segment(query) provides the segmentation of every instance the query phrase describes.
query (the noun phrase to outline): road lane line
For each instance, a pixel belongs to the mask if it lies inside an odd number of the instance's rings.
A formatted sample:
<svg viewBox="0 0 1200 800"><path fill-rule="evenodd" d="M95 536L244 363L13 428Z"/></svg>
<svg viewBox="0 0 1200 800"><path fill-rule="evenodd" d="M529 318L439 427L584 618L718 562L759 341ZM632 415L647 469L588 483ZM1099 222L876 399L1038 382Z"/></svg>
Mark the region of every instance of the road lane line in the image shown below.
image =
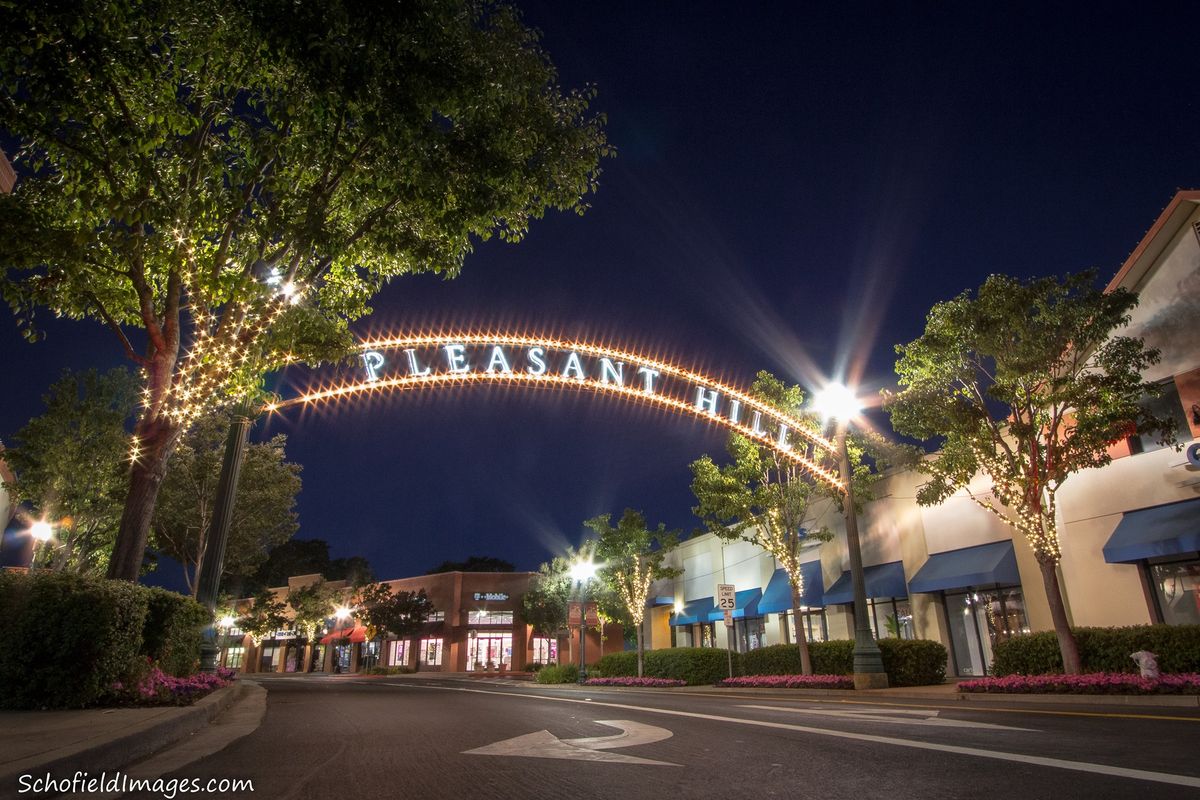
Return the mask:
<svg viewBox="0 0 1200 800"><path fill-rule="evenodd" d="M441 690L597 706L664 715L792 731L822 736L955 754L1147 781L1200 788L1200 777L1180 775L1087 762L1083 762L944 744L767 721L601 701L469 688L393 682L370 683L407 688L429 688Z"/></svg>

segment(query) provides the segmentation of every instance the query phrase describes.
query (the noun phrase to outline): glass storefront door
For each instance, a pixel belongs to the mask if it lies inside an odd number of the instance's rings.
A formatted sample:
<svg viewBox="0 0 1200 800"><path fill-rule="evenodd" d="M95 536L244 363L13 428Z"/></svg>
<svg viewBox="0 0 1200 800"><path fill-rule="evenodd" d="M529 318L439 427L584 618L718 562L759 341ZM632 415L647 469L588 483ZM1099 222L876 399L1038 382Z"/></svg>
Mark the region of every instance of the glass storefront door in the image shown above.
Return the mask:
<svg viewBox="0 0 1200 800"><path fill-rule="evenodd" d="M501 665L508 667L512 665L512 633L485 633L481 632L469 640L467 670L472 671L497 668Z"/></svg>
<svg viewBox="0 0 1200 800"><path fill-rule="evenodd" d="M1149 565L1151 583L1163 622L1173 625L1200 624L1200 560Z"/></svg>
<svg viewBox="0 0 1200 800"><path fill-rule="evenodd" d="M986 676L992 662L994 645L1013 636L1029 632L1022 593L1019 587L945 594L945 600L951 637L951 643L959 675L968 676Z"/></svg>

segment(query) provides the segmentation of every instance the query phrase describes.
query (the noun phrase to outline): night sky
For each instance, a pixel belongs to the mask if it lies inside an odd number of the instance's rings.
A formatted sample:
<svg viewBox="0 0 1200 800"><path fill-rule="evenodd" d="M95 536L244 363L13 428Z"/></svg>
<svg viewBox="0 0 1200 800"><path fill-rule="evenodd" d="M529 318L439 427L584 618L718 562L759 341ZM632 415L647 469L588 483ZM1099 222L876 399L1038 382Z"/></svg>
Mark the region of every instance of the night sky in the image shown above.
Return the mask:
<svg viewBox="0 0 1200 800"><path fill-rule="evenodd" d="M596 84L618 157L608 161L589 214L550 214L517 246L494 241L479 246L456 281L424 276L394 281L359 332L481 328L573 336L649 352L745 386L760 368L805 385L848 369L872 392L892 383L893 345L919 336L928 308L1000 272L1026 277L1095 268L1108 280L1178 188L1200 187L1199 116L1194 60L1197 13L1177 5L1162 15L1139 3L1121 17L1094 7L1072 14L1042 6L980 14L976 4L797 4L521 2L528 22L540 28L565 85ZM289 458L304 464L299 537L328 539L336 556L365 555L383 578L420 574L442 560L492 554L528 570L582 536L582 519L631 506L686 532L695 528L688 463L703 453L722 454L725 437L717 427L595 396L483 387L383 399L278 416L256 426L255 437L287 432ZM120 364L117 342L97 323L55 322L42 344L24 344L8 311L0 312L1 439L41 410L40 396L61 370ZM306 369L294 368L275 381L286 396L316 380Z"/></svg>

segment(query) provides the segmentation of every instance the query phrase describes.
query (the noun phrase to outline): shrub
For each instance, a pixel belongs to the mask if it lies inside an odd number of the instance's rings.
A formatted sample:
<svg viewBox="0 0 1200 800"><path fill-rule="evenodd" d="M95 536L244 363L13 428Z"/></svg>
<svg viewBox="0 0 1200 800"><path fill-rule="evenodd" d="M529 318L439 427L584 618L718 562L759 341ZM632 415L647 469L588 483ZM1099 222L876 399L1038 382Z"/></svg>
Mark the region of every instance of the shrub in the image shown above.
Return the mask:
<svg viewBox="0 0 1200 800"><path fill-rule="evenodd" d="M196 671L199 659L202 628L211 621L209 612L193 599L159 588L146 588L148 605L146 620L143 633L142 653L161 668L164 673L177 677L190 675Z"/></svg>
<svg viewBox="0 0 1200 800"><path fill-rule="evenodd" d="M362 670L362 674L373 675L402 675L411 674L414 672L413 668L399 665L387 666L377 666L379 665Z"/></svg>
<svg viewBox="0 0 1200 800"><path fill-rule="evenodd" d="M546 665L541 662L533 662L526 665L525 671L532 673L536 673L540 670Z"/></svg>
<svg viewBox="0 0 1200 800"><path fill-rule="evenodd" d="M936 641L919 639L909 640L886 638L878 641L885 670L891 686L917 686L942 684L945 680L948 653L944 645Z"/></svg>
<svg viewBox="0 0 1200 800"><path fill-rule="evenodd" d="M958 686L959 691L974 693L1056 693L1081 694L1200 694L1200 674L1176 674L1164 675L1157 679L1149 679L1123 673L1093 673L1080 675L1012 675L1004 677L991 677L960 682Z"/></svg>
<svg viewBox="0 0 1200 800"><path fill-rule="evenodd" d="M589 673L601 677L637 676L637 660L635 652L623 651L606 654L589 669ZM654 651L647 651L647 655Z"/></svg>
<svg viewBox="0 0 1200 800"><path fill-rule="evenodd" d="M0 706L11 708L76 708L94 704L109 694L114 684L135 685L143 676L147 663L140 650L149 604L147 590L132 583L80 577L76 575L43 571L30 574L0 573Z"/></svg>
<svg viewBox="0 0 1200 800"><path fill-rule="evenodd" d="M847 675L853 673L853 652L854 642L850 640L833 640L824 642L814 642L809 644L814 674ZM795 649L799 649L791 645Z"/></svg>
<svg viewBox="0 0 1200 800"><path fill-rule="evenodd" d="M578 681L578 667L573 664L565 664L560 666L546 666L539 670L536 675L536 682L540 684L552 684L575 683Z"/></svg>
<svg viewBox="0 0 1200 800"><path fill-rule="evenodd" d="M1089 673L1137 673L1138 668L1129 655L1143 649L1156 654L1160 670L1165 673L1200 673L1200 625L1172 626L1159 624L1111 628L1078 628L1074 630L1079 648L1083 671ZM1063 668L1056 636L1052 631L1014 637L996 645L992 670L996 676L1019 674L1034 675L1062 673Z"/></svg>
<svg viewBox="0 0 1200 800"><path fill-rule="evenodd" d="M720 681L717 685L723 687L788 688L854 689L854 684L851 677L844 675L819 675L782 674L778 675L753 675L736 677Z"/></svg>
<svg viewBox="0 0 1200 800"><path fill-rule="evenodd" d="M594 686L650 687L655 688L671 688L685 686L685 681L674 679L628 676L608 677L590 678L585 681L585 685Z"/></svg>
<svg viewBox="0 0 1200 800"><path fill-rule="evenodd" d="M157 706L166 705L184 706L193 704L197 700L215 690L229 685L234 679L233 672L221 669L215 674L200 673L184 677L178 677L167 674L157 667L152 667L147 674L134 684L127 685L115 684L112 700L120 704Z"/></svg>

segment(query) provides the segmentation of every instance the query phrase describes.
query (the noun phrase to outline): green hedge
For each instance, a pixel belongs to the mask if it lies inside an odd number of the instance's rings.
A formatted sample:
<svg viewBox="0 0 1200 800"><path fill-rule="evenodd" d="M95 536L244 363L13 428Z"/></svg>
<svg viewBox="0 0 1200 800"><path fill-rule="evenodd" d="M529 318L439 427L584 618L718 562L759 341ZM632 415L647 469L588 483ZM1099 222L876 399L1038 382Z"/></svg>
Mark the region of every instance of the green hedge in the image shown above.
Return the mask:
<svg viewBox="0 0 1200 800"><path fill-rule="evenodd" d="M536 676L536 682L542 684L551 684L574 683L578 682L578 667L573 664L565 664L557 666L546 666L537 671Z"/></svg>
<svg viewBox="0 0 1200 800"><path fill-rule="evenodd" d="M644 676L682 680L691 685L711 685L728 676L727 650L711 648L668 648L657 650L649 650L644 653ZM604 656L590 670L591 675L599 677L633 676L637 674L637 652L625 651ZM740 654L733 653L734 675L740 674Z"/></svg>
<svg viewBox="0 0 1200 800"><path fill-rule="evenodd" d="M166 673L180 677L193 674L198 668L202 629L209 621L208 611L193 599L159 588L147 588L148 607L144 631L142 653L157 664Z"/></svg>
<svg viewBox="0 0 1200 800"><path fill-rule="evenodd" d="M904 640L889 638L878 640L890 685L899 686L932 685L944 682L947 656L947 651L941 643L928 640ZM802 674L799 650L795 644L776 644L741 654L742 675L771 675ZM810 642L809 648L814 674L847 675L853 672L853 640L835 640L824 642Z"/></svg>
<svg viewBox="0 0 1200 800"><path fill-rule="evenodd" d="M1140 650L1147 650L1155 654L1161 671L1165 673L1200 673L1200 625L1169 626L1160 624L1110 628L1078 628L1074 630L1079 648L1083 672L1137 673L1138 667L1129 655ZM1056 635L1051 631L1014 637L995 646L992 671L997 677L1013 674L1033 675L1061 673L1063 668Z"/></svg>
<svg viewBox="0 0 1200 800"><path fill-rule="evenodd" d="M885 670L888 676L890 686L916 686L941 684L945 681L948 652L943 644L936 641L919 639L909 640L887 638L878 640Z"/></svg>
<svg viewBox="0 0 1200 800"><path fill-rule="evenodd" d="M203 608L190 599L123 581L112 581L46 571L31 573L0 572L0 708L77 708L103 702L114 683L128 684L139 680L146 670L148 658L154 660L166 671L185 675L193 670L200 641L200 627L208 618Z"/></svg>
<svg viewBox="0 0 1200 800"><path fill-rule="evenodd" d="M8 708L74 708L94 704L105 695L113 683L136 681L146 666L141 655L142 635L147 613L146 593L142 588L128 582L106 581L42 571L31 575L7 572L0 574L0 706Z"/></svg>

